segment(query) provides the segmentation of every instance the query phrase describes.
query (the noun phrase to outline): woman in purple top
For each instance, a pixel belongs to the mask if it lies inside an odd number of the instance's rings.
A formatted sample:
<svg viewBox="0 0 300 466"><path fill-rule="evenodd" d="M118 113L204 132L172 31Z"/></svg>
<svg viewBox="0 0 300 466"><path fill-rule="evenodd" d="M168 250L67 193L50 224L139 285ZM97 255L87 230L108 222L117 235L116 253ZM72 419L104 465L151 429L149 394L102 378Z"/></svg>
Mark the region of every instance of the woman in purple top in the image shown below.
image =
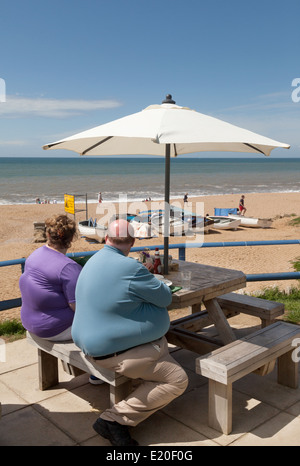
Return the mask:
<svg viewBox="0 0 300 466"><path fill-rule="evenodd" d="M75 308L75 289L81 266L71 259L66 257L66 253L71 244L76 232L76 223L65 215L57 215L45 220L47 244L37 249L26 259L25 270L20 279L19 285L22 297L21 318L23 326L30 332L40 337L54 341L61 341L71 339L71 326L73 321Z"/></svg>

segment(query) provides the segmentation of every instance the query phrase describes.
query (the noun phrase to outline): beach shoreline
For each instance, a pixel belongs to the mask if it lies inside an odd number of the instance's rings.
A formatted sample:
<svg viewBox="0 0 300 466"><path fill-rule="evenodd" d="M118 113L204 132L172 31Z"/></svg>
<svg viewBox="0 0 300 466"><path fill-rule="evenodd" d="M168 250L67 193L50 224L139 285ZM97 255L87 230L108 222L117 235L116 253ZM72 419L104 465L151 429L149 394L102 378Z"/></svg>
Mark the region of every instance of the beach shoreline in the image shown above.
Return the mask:
<svg viewBox="0 0 300 466"><path fill-rule="evenodd" d="M216 200L226 197L233 197L236 199L241 196L235 193L225 194L217 194L189 195L188 197L189 201L193 201L196 202L200 200L204 202L212 198L216 198ZM53 200L49 200L49 202L42 202L39 204L35 201L23 203L22 202L14 203L6 203L0 204L0 209L2 205L3 206L11 207L18 206L49 205L53 205L64 206L64 200L56 200L54 203ZM258 196L265 195L273 195L300 194L300 191L296 190L287 190L289 191L281 190L283 191L269 192L251 192L243 191L242 195L243 194L247 196L258 195ZM112 204L119 204L123 202L123 198L127 195L122 194L120 200L118 201L114 199L105 199L101 202L105 205ZM128 204L133 203L145 202L146 200L139 198L134 198L132 199L128 198L127 200ZM175 202L182 202L184 196L172 196L170 203ZM95 197L95 199L88 199L87 201L88 205L98 205L98 201ZM163 202L163 197L156 197L158 198L154 198L149 202ZM86 204L82 200L77 202L77 205L82 207ZM80 196L81 200L84 196Z"/></svg>
<svg viewBox="0 0 300 466"><path fill-rule="evenodd" d="M292 218L300 216L300 192L289 193L245 193L245 203L248 217L270 218L273 220L272 227L267 229L249 228L239 228L235 230L213 230L208 234L204 235L204 242L236 242L284 240L299 239L300 227L290 225ZM292 262L300 257L300 245L272 245L264 246L203 248L192 248L186 250L186 260L211 265L244 271L245 274L289 272L294 271ZM33 222L42 222L53 214L64 213L64 204L12 204L0 206L1 221L0 228L0 261L25 258L44 243L33 243ZM234 194L191 197L187 209L194 212L198 202L204 214L214 214L214 208L237 208L240 195ZM1 281L0 300L12 299L20 296L18 283L21 272L21 266L0 267ZM277 286L281 289L288 289L292 286L297 285L297 281L288 280L275 282L250 282L242 292L251 293L270 286ZM102 244L90 243L79 235L68 252L80 252L102 249ZM163 245L163 238L161 237L136 241L134 246ZM75 217L76 222L85 219L86 215L84 202L75 206L77 211ZM99 204L95 203L88 203L88 218L98 218ZM190 240L185 237L170 237L169 242L173 244L183 243ZM0 312L0 320L13 314L17 315L19 311L12 310ZM140 205L147 208L155 208L155 203L135 201L135 206ZM183 200L172 198L171 203L183 206ZM174 258L179 257L176 249L171 251ZM107 207L108 203L103 202L101 209ZM126 206L130 212L131 202ZM121 206L114 203L116 209Z"/></svg>

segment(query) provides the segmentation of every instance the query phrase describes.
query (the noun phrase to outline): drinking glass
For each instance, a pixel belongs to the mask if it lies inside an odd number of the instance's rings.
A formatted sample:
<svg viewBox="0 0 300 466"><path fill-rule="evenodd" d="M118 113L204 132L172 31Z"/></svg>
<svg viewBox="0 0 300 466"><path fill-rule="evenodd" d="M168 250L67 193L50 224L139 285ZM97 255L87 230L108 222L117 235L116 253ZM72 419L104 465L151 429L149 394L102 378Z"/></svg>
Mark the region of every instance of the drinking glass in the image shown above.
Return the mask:
<svg viewBox="0 0 300 466"><path fill-rule="evenodd" d="M184 271L182 272L181 273L181 284L183 289L188 290L191 288L191 284L192 272L190 271Z"/></svg>

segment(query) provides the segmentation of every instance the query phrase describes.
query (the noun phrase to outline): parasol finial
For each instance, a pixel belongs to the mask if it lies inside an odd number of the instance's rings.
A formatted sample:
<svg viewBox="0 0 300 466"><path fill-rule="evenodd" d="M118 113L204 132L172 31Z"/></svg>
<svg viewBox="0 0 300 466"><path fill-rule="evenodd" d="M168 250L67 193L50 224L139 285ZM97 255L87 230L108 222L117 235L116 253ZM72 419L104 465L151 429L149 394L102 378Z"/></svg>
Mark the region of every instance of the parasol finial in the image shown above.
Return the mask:
<svg viewBox="0 0 300 466"><path fill-rule="evenodd" d="M167 96L166 94L166 99L162 101L162 104L166 103L169 104L175 104L176 102L172 99L172 95L168 94Z"/></svg>

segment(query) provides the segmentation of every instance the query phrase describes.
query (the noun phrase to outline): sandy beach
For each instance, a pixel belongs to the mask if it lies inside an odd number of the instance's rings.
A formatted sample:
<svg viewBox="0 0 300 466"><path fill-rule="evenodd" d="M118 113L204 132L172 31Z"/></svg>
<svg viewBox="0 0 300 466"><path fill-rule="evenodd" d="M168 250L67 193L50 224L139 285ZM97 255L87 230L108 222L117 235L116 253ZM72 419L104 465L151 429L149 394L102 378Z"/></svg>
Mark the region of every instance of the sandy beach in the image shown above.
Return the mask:
<svg viewBox="0 0 300 466"><path fill-rule="evenodd" d="M245 195L246 215L250 217L269 218L273 220L272 227L267 229L249 228L241 227L236 230L212 230L204 236L204 242L215 242L299 239L300 227L289 225L294 216L300 217L300 193L258 193ZM273 245L271 246L258 246L211 248L200 248L186 249L186 260L211 265L240 270L247 274L258 273L270 273L294 271L292 262L300 257L300 245ZM34 205L0 205L1 216L0 235L0 261L26 257L43 243L34 243L34 222L42 222L48 217L57 213L64 213L64 204L36 204ZM20 296L18 282L21 271L21 266L0 267L1 281L0 300L14 298ZM222 208L237 207L239 196L235 195L201 197L190 199L192 209L199 202L204 202L204 213L213 215L215 207ZM297 281L257 282L248 283L244 292L258 292L262 289L271 286L277 286L282 289L287 289L297 284ZM79 235L68 252L76 252L97 250L104 246L100 244L91 244ZM163 244L163 237L135 241L135 246L143 246ZM0 320L19 316L19 310L1 311ZM97 204L88 204L88 217L98 218L97 213ZM170 237L170 243L182 243L186 241L186 237ZM85 211L76 212L76 222L85 219ZM172 254L175 259L179 256L177 250L172 250ZM76 210L84 209L85 205L77 204Z"/></svg>

